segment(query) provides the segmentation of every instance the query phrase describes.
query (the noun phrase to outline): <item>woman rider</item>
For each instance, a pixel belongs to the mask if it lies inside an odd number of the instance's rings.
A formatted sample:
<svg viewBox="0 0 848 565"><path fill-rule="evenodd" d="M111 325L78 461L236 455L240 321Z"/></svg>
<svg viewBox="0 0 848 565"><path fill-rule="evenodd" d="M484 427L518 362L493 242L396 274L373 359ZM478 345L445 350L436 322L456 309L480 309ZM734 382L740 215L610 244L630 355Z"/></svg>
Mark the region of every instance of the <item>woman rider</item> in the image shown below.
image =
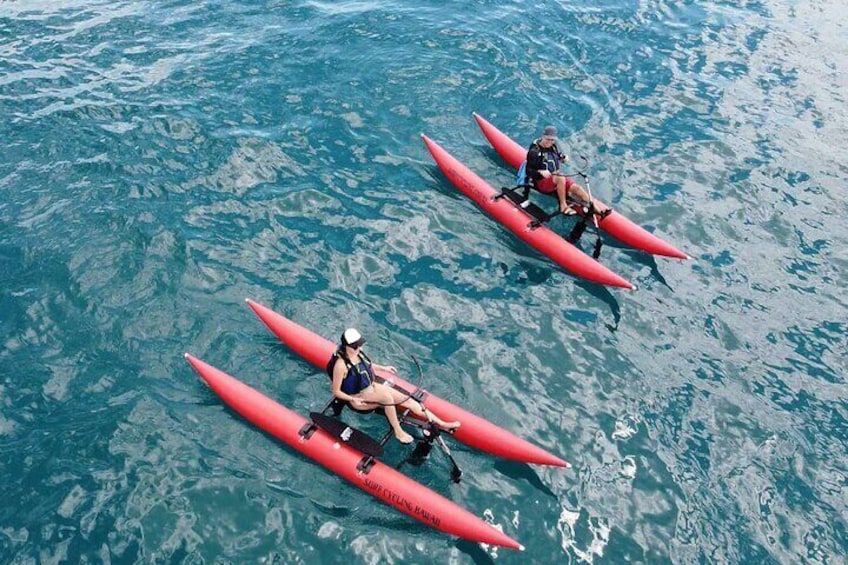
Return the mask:
<svg viewBox="0 0 848 565"><path fill-rule="evenodd" d="M460 421L446 422L425 408L406 394L391 387L375 381L373 369L398 374L394 366L385 366L374 363L361 351L365 341L357 329L349 328L341 336L341 344L330 360L332 383L332 392L334 397L349 403L354 410L367 411L382 407L397 439L404 444L411 443L415 439L401 428L397 413L396 405L408 409L418 416L448 431L454 430L460 426Z"/></svg>
<svg viewBox="0 0 848 565"><path fill-rule="evenodd" d="M568 157L560 152L556 144L557 140L557 129L550 125L545 127L541 137L533 142L529 148L526 159L526 175L536 189L543 193L548 194L555 192L559 202L559 211L564 214L574 214L567 203L567 195L571 194L573 198L589 203L591 199L587 191L572 179L560 173L560 166L567 161ZM596 209L596 213L603 214L607 208Z"/></svg>

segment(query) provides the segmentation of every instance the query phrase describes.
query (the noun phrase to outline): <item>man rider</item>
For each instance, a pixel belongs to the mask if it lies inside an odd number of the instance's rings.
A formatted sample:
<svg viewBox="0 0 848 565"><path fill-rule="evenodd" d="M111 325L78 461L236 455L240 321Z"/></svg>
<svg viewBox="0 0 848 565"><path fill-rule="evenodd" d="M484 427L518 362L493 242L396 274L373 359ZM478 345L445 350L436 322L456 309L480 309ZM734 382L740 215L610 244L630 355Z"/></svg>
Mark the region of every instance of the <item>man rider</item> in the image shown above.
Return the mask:
<svg viewBox="0 0 848 565"><path fill-rule="evenodd" d="M569 195L574 199L583 201L587 203L591 201L589 194L583 187L560 171L561 165L568 161L567 155L561 153L557 145L557 129L553 126L548 124L544 129L540 138L533 141L528 150L526 161L526 174L533 187L542 193L549 194L555 193L559 203L559 211L564 214L572 214L576 213L569 207L567 196ZM603 209L594 209L597 213L602 214L608 209L604 207Z"/></svg>

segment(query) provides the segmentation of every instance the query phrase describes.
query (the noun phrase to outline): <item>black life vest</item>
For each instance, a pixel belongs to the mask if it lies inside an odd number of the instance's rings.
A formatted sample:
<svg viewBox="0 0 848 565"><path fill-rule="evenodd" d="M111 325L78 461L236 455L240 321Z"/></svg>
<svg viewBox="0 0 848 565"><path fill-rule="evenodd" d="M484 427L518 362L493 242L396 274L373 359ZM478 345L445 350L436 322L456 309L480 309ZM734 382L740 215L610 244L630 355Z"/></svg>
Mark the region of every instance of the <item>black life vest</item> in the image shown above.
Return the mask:
<svg viewBox="0 0 848 565"><path fill-rule="evenodd" d="M543 148L540 143L541 139L537 139L532 143L531 148L535 147L538 148L539 153L542 158L545 168L552 173L558 171L562 163L560 152L555 142L550 148Z"/></svg>
<svg viewBox="0 0 848 565"><path fill-rule="evenodd" d="M337 349L328 361L326 367L326 371L332 381L333 376L333 372L336 362L340 359L344 362L347 369L347 373L342 382L341 386L341 390L347 394L353 395L360 392L369 386L374 382L374 376L371 360L361 350L359 354L360 358L360 363L354 364L345 354L342 346Z"/></svg>

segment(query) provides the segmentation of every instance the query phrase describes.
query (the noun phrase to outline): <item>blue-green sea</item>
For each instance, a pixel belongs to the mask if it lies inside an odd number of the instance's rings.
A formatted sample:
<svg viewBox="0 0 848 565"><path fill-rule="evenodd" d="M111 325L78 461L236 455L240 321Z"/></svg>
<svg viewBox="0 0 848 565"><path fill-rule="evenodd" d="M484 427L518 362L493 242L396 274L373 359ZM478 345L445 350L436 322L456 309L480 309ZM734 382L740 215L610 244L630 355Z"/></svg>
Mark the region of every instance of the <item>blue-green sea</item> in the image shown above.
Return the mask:
<svg viewBox="0 0 848 565"><path fill-rule="evenodd" d="M6 0L0 10L0 564L82 563L751 564L845 563L848 546L848 236L846 199L848 130L848 26L841 1L624 1L564 2L367 0L249 1ZM249 424L211 392L182 359L188 351L305 415L329 399L328 378L279 343L243 303L249 297L334 340L347 326L359 327L375 362L395 365L407 379L571 461L569 470L507 462L453 443L464 480L453 485L446 460L434 451L426 465L403 471L526 545L524 552L480 546L444 535L388 507ZM638 287L633 293L580 281L525 244L463 197L437 169L419 136L426 133L495 187L511 185L515 174L488 145L473 121L476 111L524 145L554 124L565 152L588 157L592 193L691 256L689 262L652 257L606 238L600 261ZM358 427L380 435L381 419L347 415ZM408 450L391 441L383 459L397 465ZM550 226L566 234L574 220L559 217ZM589 230L578 245L590 254L595 235Z"/></svg>

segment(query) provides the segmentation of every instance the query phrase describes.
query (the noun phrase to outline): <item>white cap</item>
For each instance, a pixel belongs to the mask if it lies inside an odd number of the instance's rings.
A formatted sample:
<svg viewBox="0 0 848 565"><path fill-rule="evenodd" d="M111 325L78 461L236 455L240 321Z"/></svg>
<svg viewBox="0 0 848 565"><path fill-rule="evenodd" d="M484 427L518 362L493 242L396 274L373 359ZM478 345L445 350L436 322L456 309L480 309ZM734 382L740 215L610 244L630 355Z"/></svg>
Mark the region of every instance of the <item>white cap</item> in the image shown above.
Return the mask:
<svg viewBox="0 0 848 565"><path fill-rule="evenodd" d="M348 328L343 332L341 339L342 344L347 346L356 347L364 344L365 340L357 329L353 328Z"/></svg>

